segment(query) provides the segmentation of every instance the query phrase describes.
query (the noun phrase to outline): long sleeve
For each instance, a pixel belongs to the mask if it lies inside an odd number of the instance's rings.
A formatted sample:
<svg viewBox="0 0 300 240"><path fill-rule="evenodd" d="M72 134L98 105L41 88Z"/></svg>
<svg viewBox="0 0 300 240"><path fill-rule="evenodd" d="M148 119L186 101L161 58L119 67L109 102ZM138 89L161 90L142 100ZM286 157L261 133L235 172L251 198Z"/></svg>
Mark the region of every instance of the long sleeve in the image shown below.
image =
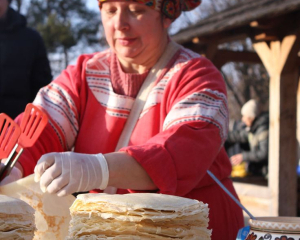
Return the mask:
<svg viewBox="0 0 300 240"><path fill-rule="evenodd" d="M80 75L83 58L79 58L77 66L69 66L60 76L48 85L41 89L40 90L33 103L44 111L47 115L49 120L45 129L33 147L25 149L19 160L24 170L24 176L32 174L36 163L43 154L51 152L55 152L70 151L73 147L78 133L79 111L82 104L79 97L79 92L84 89L81 88L81 73ZM22 114L17 117L16 121L20 124L22 120L23 114ZM83 98L84 100L84 93L82 93Z"/></svg>
<svg viewBox="0 0 300 240"><path fill-rule="evenodd" d="M227 138L226 142L230 144L239 143L248 143L248 137L249 131L247 129L243 128L244 129L230 131L228 134L228 138Z"/></svg>
<svg viewBox="0 0 300 240"><path fill-rule="evenodd" d="M158 187L160 192L168 194L173 194L181 196L185 195L197 186L200 181L204 176L212 164L219 152L221 143L217 129L211 126L205 127L197 124L193 125L186 124L179 127L180 128L175 127L156 136L143 145L129 147L125 150L136 159L144 168Z"/></svg>
<svg viewBox="0 0 300 240"><path fill-rule="evenodd" d="M268 159L268 144L269 140L268 139L268 129L264 126L262 126L258 128L256 133L252 135L256 136L254 137L250 137L250 144L251 148L250 151L244 151L242 152L244 161L256 162L263 161Z"/></svg>
<svg viewBox="0 0 300 240"><path fill-rule="evenodd" d="M219 155L226 137L228 128L228 118L225 85L222 78L218 72L209 61L203 59L198 62L197 60L192 62L185 70L178 73L174 82L170 83L168 94L169 101L166 101L165 108L167 115L164 120L163 129L160 133L149 139L146 143L121 149L121 151L125 151L136 159L147 172L156 185L161 193L173 194L183 196L197 187L206 175L206 171L212 167L218 175L220 179L226 178L230 168L228 159L220 159ZM224 166L219 168L215 166Z"/></svg>

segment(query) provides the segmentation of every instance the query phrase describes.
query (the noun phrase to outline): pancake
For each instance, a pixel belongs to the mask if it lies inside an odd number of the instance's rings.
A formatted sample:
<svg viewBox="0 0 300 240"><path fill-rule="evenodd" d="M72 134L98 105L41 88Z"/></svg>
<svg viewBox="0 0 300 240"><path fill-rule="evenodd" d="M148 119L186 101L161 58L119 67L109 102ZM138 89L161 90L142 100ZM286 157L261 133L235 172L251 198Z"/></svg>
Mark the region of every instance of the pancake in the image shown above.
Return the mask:
<svg viewBox="0 0 300 240"><path fill-rule="evenodd" d="M210 239L211 231L207 229L208 225L208 216L209 210L208 205L196 200L169 195L150 193L136 193L120 195L116 194L112 195L108 194L101 193L97 194L83 194L79 195L70 208L71 216L68 239L165 239L201 239L203 240Z"/></svg>
<svg viewBox="0 0 300 240"><path fill-rule="evenodd" d="M0 239L5 239L10 240L8 239L21 240L32 240L34 236L35 226L34 221L35 223L34 216L34 209L29 205L23 201L18 199L12 198L4 195L0 195Z"/></svg>

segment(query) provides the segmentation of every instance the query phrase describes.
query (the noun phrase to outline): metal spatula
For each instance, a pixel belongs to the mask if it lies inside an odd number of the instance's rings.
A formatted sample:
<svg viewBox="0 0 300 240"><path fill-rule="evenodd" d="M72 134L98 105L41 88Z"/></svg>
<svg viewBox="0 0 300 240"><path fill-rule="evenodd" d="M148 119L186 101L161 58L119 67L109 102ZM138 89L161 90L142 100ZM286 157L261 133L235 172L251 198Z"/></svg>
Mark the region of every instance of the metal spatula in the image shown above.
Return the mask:
<svg viewBox="0 0 300 240"><path fill-rule="evenodd" d="M0 116L0 160L2 159L11 157L11 154L13 154L13 149L15 146L21 133L21 129L20 128L10 117L3 113L1 113ZM0 171L0 179L2 179L2 175L7 171L7 167L3 167Z"/></svg>
<svg viewBox="0 0 300 240"><path fill-rule="evenodd" d="M9 174L15 164L23 151L24 148L27 148L32 146L38 138L45 127L47 125L48 119L47 115L37 107L30 103L31 104L27 104L23 117L20 127L21 129L21 134L16 145L15 145L13 153L9 156L5 164L7 170L5 176L2 176L2 178Z"/></svg>

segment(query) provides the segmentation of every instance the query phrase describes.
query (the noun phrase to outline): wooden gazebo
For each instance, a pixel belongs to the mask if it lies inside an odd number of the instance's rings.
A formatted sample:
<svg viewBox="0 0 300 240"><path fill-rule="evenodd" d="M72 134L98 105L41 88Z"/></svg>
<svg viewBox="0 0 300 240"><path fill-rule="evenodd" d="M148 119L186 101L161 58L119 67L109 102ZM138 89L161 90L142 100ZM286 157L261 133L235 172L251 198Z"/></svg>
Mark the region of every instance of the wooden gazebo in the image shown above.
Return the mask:
<svg viewBox="0 0 300 240"><path fill-rule="evenodd" d="M297 216L297 175L296 170L298 163L299 136L300 116L300 87L298 86L300 69L300 0L249 0L207 18L175 34L172 39L188 48L205 55L220 69L227 62L243 62L262 63L268 72L270 77L269 103L270 119L269 152L269 178L267 187L244 183L235 183L236 189L243 204L256 216ZM220 44L246 39L251 38L255 52L231 51L219 49Z"/></svg>

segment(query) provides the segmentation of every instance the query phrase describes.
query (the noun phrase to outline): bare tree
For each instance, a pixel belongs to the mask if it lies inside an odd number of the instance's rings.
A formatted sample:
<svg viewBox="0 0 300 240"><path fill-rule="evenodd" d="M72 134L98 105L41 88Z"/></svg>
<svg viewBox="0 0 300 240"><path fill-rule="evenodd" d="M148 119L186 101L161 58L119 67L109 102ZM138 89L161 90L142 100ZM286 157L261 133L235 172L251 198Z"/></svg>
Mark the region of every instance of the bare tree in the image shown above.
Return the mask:
<svg viewBox="0 0 300 240"><path fill-rule="evenodd" d="M240 112L236 110L241 108L244 103L250 99L255 99L259 101L262 106L263 110L268 110L269 90L269 77L267 72L264 67L260 64L238 63L232 63L225 65L222 69L225 76L226 82L228 89L228 102L231 107L230 110L230 117L236 120L240 118ZM229 44L221 46L226 49L233 50L242 50L253 51L251 41L245 41L243 42L236 42Z"/></svg>

